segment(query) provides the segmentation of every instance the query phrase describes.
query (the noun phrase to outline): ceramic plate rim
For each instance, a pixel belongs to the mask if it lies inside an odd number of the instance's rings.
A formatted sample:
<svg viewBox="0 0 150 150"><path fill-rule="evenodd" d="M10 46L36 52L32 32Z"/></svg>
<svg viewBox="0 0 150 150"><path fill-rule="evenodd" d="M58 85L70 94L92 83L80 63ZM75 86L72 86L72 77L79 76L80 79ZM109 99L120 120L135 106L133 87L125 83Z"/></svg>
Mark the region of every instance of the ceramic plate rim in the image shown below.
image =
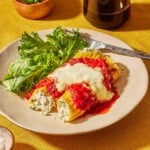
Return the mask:
<svg viewBox="0 0 150 150"><path fill-rule="evenodd" d="M83 123L82 127L77 130L75 126L75 130L71 131L72 130L67 131L62 129L63 130L54 129L46 131L47 130L40 131L42 130L37 128L35 129L34 129L31 127L24 126L24 125L14 120L14 116L11 116L4 112L1 112L1 114L7 118L15 124L21 127L32 131L46 134L65 135L74 134L78 134L85 133L101 129L108 126L113 124L117 122L121 119L127 115L137 106L144 96L147 90L148 86L148 75L147 70L142 60L138 58L133 58L125 56L123 56L115 54L109 54L116 59L120 57L126 60L125 61L125 62L128 60L132 62L132 61L137 63L141 65L140 67L143 69L144 73L144 81L145 85L142 85L144 89L143 90L139 96L137 97L136 101L132 103L132 107L129 107L126 111L122 113L122 115L113 116L113 119L109 121L106 120L104 124L105 125L99 126L101 127L95 126L93 127L91 126L90 125L88 129L88 120L85 121L85 123ZM105 33L100 32L88 29L83 28L79 28L80 33L81 32L85 32L89 33L92 37L93 38L97 38L97 36L101 40L105 42L110 42L112 45L114 41L118 46L121 46L127 48L132 48L129 46L124 42L115 37L112 36ZM0 55L2 55L7 51L9 50L9 47L14 46L18 41L19 43L20 38L18 38L3 48L1 52L0 51ZM37 32L42 36L48 33L50 33L55 29L45 29ZM102 119L108 116L109 112L108 111L108 115L107 112L104 116L100 117L94 116L90 117L90 121L95 119L91 119L96 117ZM115 111L116 107L118 107L119 104L117 103L113 105L112 111ZM84 131L83 127L85 124L86 128ZM76 125L80 127L79 124L81 123L77 124ZM4 92L3 90L0 94L0 96L2 92ZM67 29L71 29L73 28L69 28ZM7 92L6 96L8 94ZM1 102L0 105L1 107ZM76 29L75 27L74 29ZM104 40L103 38L104 36ZM1 88L0 90L1 92ZM36 113L38 113L37 111ZM63 123L62 124L63 126Z"/></svg>

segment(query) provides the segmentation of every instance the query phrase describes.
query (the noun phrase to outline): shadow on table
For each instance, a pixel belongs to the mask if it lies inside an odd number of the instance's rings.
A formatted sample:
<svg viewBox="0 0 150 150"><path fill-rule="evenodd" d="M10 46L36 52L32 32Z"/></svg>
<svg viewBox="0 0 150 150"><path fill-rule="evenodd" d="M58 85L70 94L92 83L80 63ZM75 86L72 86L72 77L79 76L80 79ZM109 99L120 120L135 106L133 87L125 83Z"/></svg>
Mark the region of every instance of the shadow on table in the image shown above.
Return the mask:
<svg viewBox="0 0 150 150"><path fill-rule="evenodd" d="M128 149L132 150L146 148L144 147L150 146L149 144L150 130L149 123L150 125L149 114L149 105L150 96L148 93L150 93L150 89L148 89L147 93L142 101L130 114L123 119L121 120L117 123L113 125L98 131L93 132L85 134L77 135L63 136L47 135L35 133L37 135L51 145L53 145L58 148L66 150L71 150L69 149L76 150L82 150L86 148L86 150L96 149L107 150L113 150L111 149L120 150L128 150Z"/></svg>
<svg viewBox="0 0 150 150"><path fill-rule="evenodd" d="M145 30L149 30L150 28L150 12L149 14L150 7L150 3L132 3L131 8L131 15L127 21L119 28L114 29L114 31L128 31ZM71 0L59 0L58 2L57 0L54 8L52 12L46 17L41 20L41 21L54 20L63 20L72 18L77 16L82 13L82 5L80 1L78 0L75 1L75 2Z"/></svg>
<svg viewBox="0 0 150 150"><path fill-rule="evenodd" d="M42 20L42 21L47 20L63 20L67 19L72 18L78 15L82 10L81 2L78 0L74 1L70 0L59 0L57 1L56 1L53 11L46 17L43 19Z"/></svg>
<svg viewBox="0 0 150 150"><path fill-rule="evenodd" d="M119 28L114 29L114 31L129 31L144 30L149 30L150 28L150 3L133 3L131 6L131 15L129 19Z"/></svg>
<svg viewBox="0 0 150 150"><path fill-rule="evenodd" d="M36 150L33 146L21 143L15 143L13 149L14 150Z"/></svg>

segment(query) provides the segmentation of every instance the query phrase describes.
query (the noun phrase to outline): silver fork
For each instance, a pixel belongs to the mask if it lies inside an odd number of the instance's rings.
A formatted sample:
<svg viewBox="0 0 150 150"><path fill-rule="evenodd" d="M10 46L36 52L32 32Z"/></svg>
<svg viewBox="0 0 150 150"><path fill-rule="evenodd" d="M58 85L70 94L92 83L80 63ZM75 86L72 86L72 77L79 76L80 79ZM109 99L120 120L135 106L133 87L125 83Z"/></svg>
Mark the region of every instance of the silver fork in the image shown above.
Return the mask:
<svg viewBox="0 0 150 150"><path fill-rule="evenodd" d="M80 33L81 37L89 43L89 49L95 49L100 50L106 52L110 52L119 54L128 56L141 58L146 59L150 59L150 54L145 53L143 52L135 51L131 49L124 48L109 44L105 43L101 41L98 41L94 39L91 39L89 35L86 33ZM64 29L64 31L69 33L73 33L74 32L67 29Z"/></svg>

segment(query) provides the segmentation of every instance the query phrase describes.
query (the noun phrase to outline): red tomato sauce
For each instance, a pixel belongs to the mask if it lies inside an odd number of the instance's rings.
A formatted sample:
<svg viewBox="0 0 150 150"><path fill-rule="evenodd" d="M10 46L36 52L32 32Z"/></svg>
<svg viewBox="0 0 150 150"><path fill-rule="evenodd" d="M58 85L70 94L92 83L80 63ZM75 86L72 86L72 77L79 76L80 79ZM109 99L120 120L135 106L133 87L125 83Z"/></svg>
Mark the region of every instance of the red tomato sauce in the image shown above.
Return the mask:
<svg viewBox="0 0 150 150"><path fill-rule="evenodd" d="M119 98L119 95L117 91L118 90L114 91L115 93L111 100L108 101L103 103L99 103L92 109L87 113L94 114L102 114L107 113L116 100Z"/></svg>
<svg viewBox="0 0 150 150"><path fill-rule="evenodd" d="M46 87L47 92L55 99L60 97L61 96L63 92L59 92L57 88L56 89L56 85L55 82L57 82L53 79L46 78L41 80L33 87L34 88L23 96L28 100L29 100L36 88L37 89L42 87Z"/></svg>
<svg viewBox="0 0 150 150"><path fill-rule="evenodd" d="M108 111L109 109L113 104L119 96L119 95L116 88L113 85L113 74L112 76L113 71L108 69L110 68L109 67L105 60L106 59L98 58L100 59L82 58L74 58L69 61L69 64L73 65L77 63L83 63L89 66L89 67L96 68L100 68L104 77L103 84L105 85L106 89L114 93L114 95L111 100L108 101L103 103L96 103L99 101L96 99L96 95L92 94L92 91L88 88L84 86L81 84L76 84L72 85L70 89L71 89L72 96L75 104L77 108L82 109L80 110L85 110L89 113L96 114L100 113L104 113Z"/></svg>
<svg viewBox="0 0 150 150"><path fill-rule="evenodd" d="M84 58L73 58L68 62L64 64L64 66L67 64L73 65L77 63L83 63L93 68L100 68L104 77L103 84L105 85L106 89L114 93L114 95L112 99L106 102L102 103L97 103L98 101L95 94L93 94L93 93L88 85L88 83L82 82L84 83L79 83L68 85L67 89L68 88L70 90L75 107L79 109L84 110L89 113L95 114L104 113L108 111L119 96L119 95L116 89L113 85L113 79L112 72L109 68L108 64L106 63L105 59L99 58L100 59ZM30 99L35 89L42 87L46 87L48 93L55 99L59 98L65 91L59 92L56 86L56 81L53 79L45 78L37 83L30 92L27 93L23 96L27 99Z"/></svg>
<svg viewBox="0 0 150 150"><path fill-rule="evenodd" d="M92 92L88 85L88 83L78 83L70 85L68 89L70 90L73 101L76 107L76 108L87 111L91 110L92 107L97 103L97 99L95 95Z"/></svg>

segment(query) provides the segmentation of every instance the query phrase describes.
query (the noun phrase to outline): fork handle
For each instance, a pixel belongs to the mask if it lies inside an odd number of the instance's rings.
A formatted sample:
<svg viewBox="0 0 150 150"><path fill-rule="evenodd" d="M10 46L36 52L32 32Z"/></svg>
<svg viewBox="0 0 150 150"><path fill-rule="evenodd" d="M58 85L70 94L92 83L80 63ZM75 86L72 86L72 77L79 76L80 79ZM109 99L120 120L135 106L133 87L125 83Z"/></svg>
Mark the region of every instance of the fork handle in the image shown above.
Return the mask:
<svg viewBox="0 0 150 150"><path fill-rule="evenodd" d="M81 36L85 38L87 39L85 40L90 40L90 41L92 40L92 42L95 41L94 44L94 48L95 47L98 49L108 49L109 52L120 54L128 56L141 58L148 59L150 60L150 54L145 53L143 52L135 51L133 50L120 47L108 44L95 40L90 39L85 33L80 33ZM67 29L64 29L65 32L73 33L73 32ZM96 47L95 45L96 43L97 45Z"/></svg>
<svg viewBox="0 0 150 150"><path fill-rule="evenodd" d="M106 44L105 47L107 50L108 48L110 52L111 51L114 53L122 54L128 56L142 58L146 59L150 59L150 54L149 54L142 52L132 50L120 47L108 44Z"/></svg>

